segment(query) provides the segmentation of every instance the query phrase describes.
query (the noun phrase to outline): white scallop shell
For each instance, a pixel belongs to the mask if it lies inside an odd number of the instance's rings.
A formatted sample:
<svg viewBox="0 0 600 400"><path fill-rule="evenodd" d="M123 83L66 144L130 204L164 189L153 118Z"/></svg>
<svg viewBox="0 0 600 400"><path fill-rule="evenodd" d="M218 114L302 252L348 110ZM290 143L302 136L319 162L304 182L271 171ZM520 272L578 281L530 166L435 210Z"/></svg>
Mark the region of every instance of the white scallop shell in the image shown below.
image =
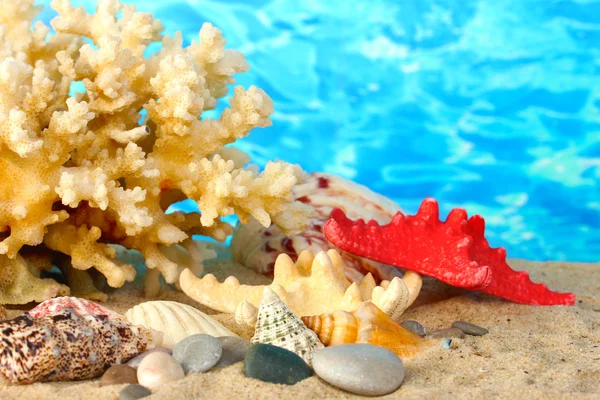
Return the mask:
<svg viewBox="0 0 600 400"><path fill-rule="evenodd" d="M126 312L125 315L129 322L135 325L141 325L164 333L163 346L172 349L178 342L191 335L203 333L217 337L224 336L239 336L229 330L217 321L206 314L188 305L171 301L148 301L135 306Z"/></svg>

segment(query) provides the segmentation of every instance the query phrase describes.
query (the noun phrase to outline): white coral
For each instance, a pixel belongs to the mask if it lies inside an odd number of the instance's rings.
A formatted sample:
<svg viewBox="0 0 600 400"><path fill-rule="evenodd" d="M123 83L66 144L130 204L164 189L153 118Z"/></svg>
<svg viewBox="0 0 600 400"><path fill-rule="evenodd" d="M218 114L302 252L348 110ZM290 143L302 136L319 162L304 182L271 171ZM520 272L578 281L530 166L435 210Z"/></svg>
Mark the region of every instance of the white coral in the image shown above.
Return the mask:
<svg viewBox="0 0 600 400"><path fill-rule="evenodd" d="M292 202L289 191L303 177L299 168L282 163L270 163L262 174L255 168L243 168L249 159L239 151L223 148L258 127L268 126L274 105L261 89L236 87L229 106L218 119L199 118L203 111L216 108L217 100L227 94L227 85L236 82L232 76L249 68L241 53L227 49L220 30L206 22L199 31L199 39L184 49L180 33L171 38L161 36L162 25L149 14L137 12L134 6L124 6L117 0L100 0L93 16L80 7L72 7L68 0L53 0L51 6L60 14L51 22L56 34L41 22L32 23L39 8L33 6L33 0L3 3L0 13L0 210L0 270L6 265L26 266L25 262L14 263L25 246L35 246L36 251L66 254L55 262L81 291L100 299L85 271L93 267L104 274L112 287L134 279L134 268L117 260L107 242L141 251L148 267L158 269L169 283L176 282L181 270L172 252L178 251L197 261L203 259L189 242L192 234L206 234L222 241L231 230L220 218L235 213L245 222L252 216L266 226L273 220L284 226L282 215L303 215L305 208ZM17 303L39 300L41 290L51 284L6 287L9 277L0 278L0 303ZM170 204L188 198L196 200L202 213L184 217L165 215ZM142 56L148 45L163 40L162 49L148 59ZM68 91L73 81L83 82L86 91L71 97ZM140 122L142 110L148 111L145 120ZM151 279L158 279L157 273L150 273ZM148 284L156 289L156 280Z"/></svg>

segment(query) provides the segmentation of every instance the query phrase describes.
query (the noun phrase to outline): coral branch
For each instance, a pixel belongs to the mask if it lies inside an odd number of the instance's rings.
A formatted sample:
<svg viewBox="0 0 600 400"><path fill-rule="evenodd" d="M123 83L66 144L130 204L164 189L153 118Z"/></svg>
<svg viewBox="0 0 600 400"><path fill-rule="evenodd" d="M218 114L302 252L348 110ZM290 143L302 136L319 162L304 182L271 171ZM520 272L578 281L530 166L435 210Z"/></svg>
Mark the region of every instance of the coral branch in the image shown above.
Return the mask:
<svg viewBox="0 0 600 400"><path fill-rule="evenodd" d="M226 48L222 32L207 22L200 29L198 40L184 48L180 32L172 38L163 37L161 22L116 0L100 0L94 15L66 0L53 0L51 5L59 14L51 22L55 35L43 22L32 23L39 10L31 0L4 3L0 10L0 214L0 302L25 302L44 298L65 289L26 275L19 253L24 246L45 246L70 257L54 257L74 290L83 295L102 299L88 273L93 268L106 276L109 286L118 287L134 278L135 268L116 259L111 244L118 244L142 253L149 268L160 272L168 283L176 283L182 268L178 261L200 272L202 253L191 244L191 236L200 233L224 241L232 228L219 218L237 213L243 222L252 216L267 227L273 221L288 231L297 228L283 222L282 214L302 222L306 208L292 200L290 189L305 176L299 168L279 162L269 164L262 173L243 166L249 161L241 152L223 148L257 128L268 126L273 109L272 101L261 89L235 87L229 106L217 119L202 118L203 111L216 108L218 99L227 95L228 85L236 82L232 75L249 69L242 54ZM174 202L190 198L198 203L199 212L188 217L166 215L167 208ZM23 285L30 284L38 293L21 292L9 270L24 276ZM150 44L162 41L162 49L148 58L142 56ZM82 82L86 91L68 96L73 82ZM154 293L158 287L158 272L151 272L148 279Z"/></svg>

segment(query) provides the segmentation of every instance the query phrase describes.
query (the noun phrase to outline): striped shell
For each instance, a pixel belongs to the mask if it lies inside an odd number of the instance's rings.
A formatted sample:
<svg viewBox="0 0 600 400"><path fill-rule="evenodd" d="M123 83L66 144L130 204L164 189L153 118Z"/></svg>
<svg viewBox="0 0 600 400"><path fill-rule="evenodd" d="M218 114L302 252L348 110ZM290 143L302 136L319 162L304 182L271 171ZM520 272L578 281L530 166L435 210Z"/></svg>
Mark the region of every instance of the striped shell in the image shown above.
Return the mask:
<svg viewBox="0 0 600 400"><path fill-rule="evenodd" d="M129 322L136 325L141 325L164 333L163 346L172 349L179 342L189 336L202 333L208 334L216 337L225 336L237 336L213 318L189 305L171 301L149 301L138 305L127 311L125 315Z"/></svg>
<svg viewBox="0 0 600 400"><path fill-rule="evenodd" d="M257 319L255 333L251 340L252 343L264 343L284 348L295 353L301 357L310 365L314 351L324 347L314 332L307 328L304 324L286 305L268 285L264 290L263 298L259 306Z"/></svg>
<svg viewBox="0 0 600 400"><path fill-rule="evenodd" d="M447 341L424 339L408 330L392 319L371 302L364 302L355 312L337 311L333 313L306 317L302 317L302 321L313 331L318 334L320 341L327 346L355 343L362 343L376 345L390 350L403 359L410 359L431 349L447 344Z"/></svg>

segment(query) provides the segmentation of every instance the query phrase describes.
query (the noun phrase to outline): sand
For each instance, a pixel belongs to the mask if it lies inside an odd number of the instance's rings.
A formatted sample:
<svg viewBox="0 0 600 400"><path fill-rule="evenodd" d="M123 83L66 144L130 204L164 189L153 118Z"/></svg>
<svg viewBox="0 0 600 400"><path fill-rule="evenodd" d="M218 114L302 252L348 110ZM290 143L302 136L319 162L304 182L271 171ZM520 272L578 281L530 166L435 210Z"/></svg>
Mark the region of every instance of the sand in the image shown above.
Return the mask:
<svg viewBox="0 0 600 400"><path fill-rule="evenodd" d="M488 328L490 332L487 336L453 340L451 348L435 350L415 360L406 363L406 379L400 390L383 398L420 399L563 399L600 399L600 291L600 264L564 263L545 263L511 260L512 268L530 271L533 281L545 281L552 289L577 293L577 301L574 307L541 307L517 305L490 296L457 290L434 280L426 280L423 291L416 303L405 314L405 319L416 319L430 330L448 327L455 320L465 320ZM146 399L288 399L359 398L328 385L315 376L292 386L269 384L244 377L241 363L232 366L199 374L192 374L180 381L163 386ZM0 382L0 399L61 399L116 399L123 386L99 387L98 380L77 382L41 383L24 386L13 386ZM122 313L143 299L139 288L129 287L114 291L106 305ZM218 314L197 304L181 293L165 290L160 298L185 302L211 314L233 331L249 339L250 332L241 330L229 315ZM244 283L263 283L265 278L246 271L234 271ZM9 317L14 317L27 308L8 310ZM225 270L216 272L222 278L232 271Z"/></svg>

